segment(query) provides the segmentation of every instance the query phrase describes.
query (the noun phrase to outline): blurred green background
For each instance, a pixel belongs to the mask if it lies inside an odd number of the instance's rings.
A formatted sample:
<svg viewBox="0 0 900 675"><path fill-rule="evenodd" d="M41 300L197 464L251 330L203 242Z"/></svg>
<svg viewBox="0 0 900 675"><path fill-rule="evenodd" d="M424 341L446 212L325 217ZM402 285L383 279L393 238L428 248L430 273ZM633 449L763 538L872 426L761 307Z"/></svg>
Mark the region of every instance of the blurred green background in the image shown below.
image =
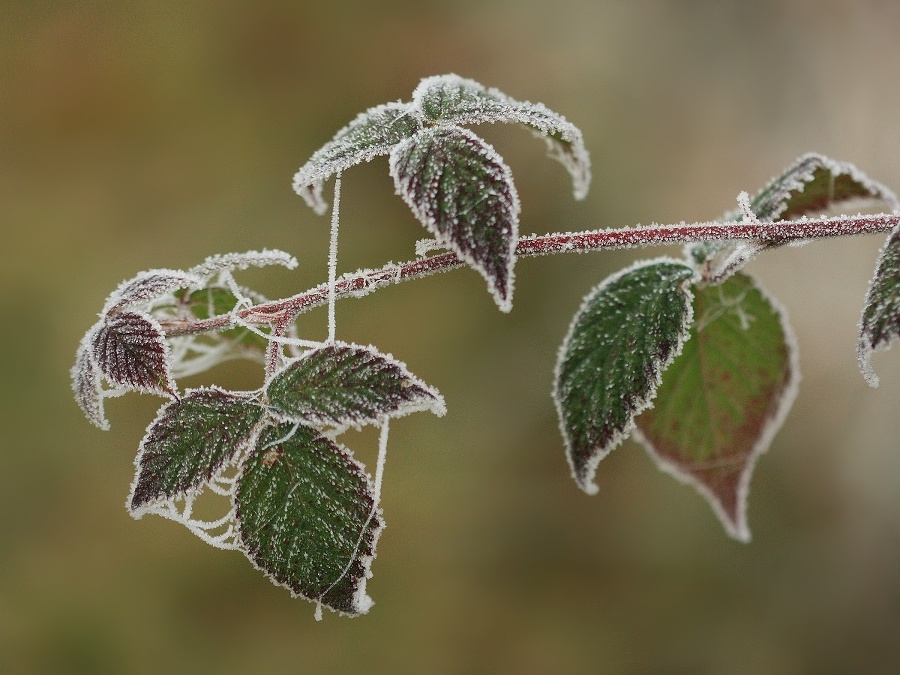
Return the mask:
<svg viewBox="0 0 900 675"><path fill-rule="evenodd" d="M362 109L408 96L421 77L451 71L559 111L582 128L594 163L594 183L587 201L573 204L566 172L543 156L543 144L518 128L481 128L512 167L523 203L523 233L712 218L809 149L849 161L896 189L900 187L900 4L886 1L788 0L698 2L590 0L473 0L304 2L3 1L0 16L0 404L0 671L7 673L294 672L483 673L900 673L900 361L895 353L877 358L882 388L868 390L854 365L856 324L881 237L825 242L769 254L750 267L788 308L798 336L804 380L793 412L754 475L749 513L754 539L748 546L730 540L700 496L658 471L639 447L627 441L599 467L600 495L585 497L570 478L549 393L556 350L583 295L609 272L658 250L520 260L514 312L500 315L475 272L458 271L338 304L338 337L380 346L445 394L450 414L442 420L423 413L394 423L382 496L387 523L369 589L377 604L365 618L313 620L313 606L273 586L238 553L214 551L174 523L151 517L135 523L124 510L137 445L160 400L136 395L108 403L113 430L103 434L84 421L70 397L68 374L77 342L116 283L146 268L191 266L213 253L277 246L299 257L299 270L248 271L242 279L272 297L301 290L326 278L327 219L316 217L290 189L291 176L313 151ZM409 258L423 232L396 195L383 158L345 173L340 270ZM256 366L223 368L211 375L227 385L256 386ZM302 319L305 336L325 337L325 313L319 310ZM348 440L362 460L372 463L375 437L365 433Z"/></svg>

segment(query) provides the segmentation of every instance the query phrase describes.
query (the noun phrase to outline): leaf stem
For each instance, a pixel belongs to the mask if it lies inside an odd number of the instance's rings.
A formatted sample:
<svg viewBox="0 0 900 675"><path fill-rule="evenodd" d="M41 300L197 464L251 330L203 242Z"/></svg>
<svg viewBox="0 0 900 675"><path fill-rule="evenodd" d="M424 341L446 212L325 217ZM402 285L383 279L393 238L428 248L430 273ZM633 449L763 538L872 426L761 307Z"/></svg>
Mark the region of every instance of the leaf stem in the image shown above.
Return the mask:
<svg viewBox="0 0 900 675"><path fill-rule="evenodd" d="M515 251L517 256L532 256L620 249L657 245L670 245L719 240L757 240L775 245L805 240L887 232L900 225L900 213L844 216L813 219L808 218L770 223L734 222L709 222L689 224L639 226L613 229L526 236L520 238ZM449 252L398 264L389 263L378 269L357 271L343 275L332 283L324 283L293 296L242 309L234 315L223 315L197 321L174 319L160 322L168 337L228 329L234 326L237 318L244 322L268 325L292 320L305 311L328 303L330 294L333 298L362 297L383 287L458 268L466 265L453 253Z"/></svg>

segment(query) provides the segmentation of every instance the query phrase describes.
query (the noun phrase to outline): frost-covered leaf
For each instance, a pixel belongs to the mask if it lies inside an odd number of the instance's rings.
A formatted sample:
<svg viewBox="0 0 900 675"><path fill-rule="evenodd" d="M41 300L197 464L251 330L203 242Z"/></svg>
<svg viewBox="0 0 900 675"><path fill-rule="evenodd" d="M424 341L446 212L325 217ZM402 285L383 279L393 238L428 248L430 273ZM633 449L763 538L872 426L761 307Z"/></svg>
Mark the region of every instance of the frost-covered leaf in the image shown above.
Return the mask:
<svg viewBox="0 0 900 675"><path fill-rule="evenodd" d="M213 286L187 293L182 302L187 306L193 317L199 320L203 320L230 313L238 304L238 299L230 289ZM264 352L268 344L267 339L263 336L253 332L244 327L237 327L208 336L217 341L227 340L241 346ZM243 291L255 298L257 297L249 291Z"/></svg>
<svg viewBox="0 0 900 675"><path fill-rule="evenodd" d="M365 588L375 553L375 546L383 524L369 478L347 450L307 426L285 424L264 430L253 453L246 461L238 482L236 497L241 546L252 562L276 583L286 587L295 595L315 601L344 614L355 615L366 613L372 604Z"/></svg>
<svg viewBox="0 0 900 675"><path fill-rule="evenodd" d="M779 175L771 180L749 203L749 210L759 222L772 222L822 214L826 210L861 201L882 201L892 210L900 209L900 203L892 191L882 184L871 179L852 164L835 160L815 153L809 153L799 158ZM738 242L719 241L695 243L687 246L687 253L699 264L706 263L712 267L730 267L735 271L767 246L776 245L781 242L774 240L765 242L742 241ZM723 217L724 221L740 221L744 215L740 209L727 212ZM713 271L710 276L716 278Z"/></svg>
<svg viewBox="0 0 900 675"><path fill-rule="evenodd" d="M519 200L510 171L493 147L468 130L455 127L436 127L423 130L391 151L390 168L398 192L408 204L415 215L440 243L454 251L457 255L484 276L497 303L504 312L510 310L513 287L514 252L518 237Z"/></svg>
<svg viewBox="0 0 900 675"><path fill-rule="evenodd" d="M142 313L121 311L109 314L92 337L92 347L93 360L109 383L130 389L175 396L176 390L170 372L167 346L163 330L156 320Z"/></svg>
<svg viewBox="0 0 900 675"><path fill-rule="evenodd" d="M252 434L264 411L263 407L245 395L232 393L216 388L202 388L186 392L184 396L163 406L142 441L135 463L137 470L129 501L131 512L139 518L145 506L161 500L166 501L199 487L208 481L250 441Z"/></svg>
<svg viewBox="0 0 900 675"><path fill-rule="evenodd" d="M486 87L472 80L451 74L424 78L413 93L413 104L416 114L422 118L424 124L453 124L460 125L484 123L509 122L525 124L534 130L537 135L545 139L550 156L561 163L569 172L573 181L573 190L576 199L583 199L587 194L591 178L589 155L584 145L581 131L562 116L539 104L514 100L496 89Z"/></svg>
<svg viewBox="0 0 900 675"><path fill-rule="evenodd" d="M758 194L751 201L750 207L761 222L792 219L805 215L819 214L846 202L861 200L877 200L887 202L892 210L900 207L893 192L883 185L871 179L850 163L837 161L815 153L809 153L799 158L779 176L775 178Z"/></svg>
<svg viewBox="0 0 900 675"><path fill-rule="evenodd" d="M880 254L874 277L868 290L860 324L860 331L857 348L860 367L867 382L872 386L878 386L879 381L871 365L871 356L875 350L888 348L893 340L900 335L900 228L895 228L887 240Z"/></svg>
<svg viewBox="0 0 900 675"><path fill-rule="evenodd" d="M694 270L679 261L656 260L626 269L604 281L587 296L575 317L560 351L556 369L554 395L573 476L580 487L590 494L598 490L593 480L599 461L609 453L634 426L634 417L647 407L654 396L662 372L681 349L691 320L691 296L688 285Z"/></svg>
<svg viewBox="0 0 900 675"><path fill-rule="evenodd" d="M192 273L179 270L157 269L143 272L131 279L125 281L110 295L105 304L102 315L126 308L131 308L161 297L180 288L197 287L202 285L202 279Z"/></svg>
<svg viewBox="0 0 900 675"><path fill-rule="evenodd" d="M92 344L96 332L100 329L100 324L96 324L84 336L77 350L75 362L71 369L72 388L75 399L80 408L90 422L104 431L109 429L109 423L104 414L101 392L101 372L91 358Z"/></svg>
<svg viewBox="0 0 900 675"><path fill-rule="evenodd" d="M322 195L324 181L350 167L372 159L377 156L388 154L395 145L411 137L419 128L419 122L411 113L410 104L397 102L374 107L359 115L347 126L339 131L332 140L316 151L294 176L293 188L318 214L324 213L327 207Z"/></svg>
<svg viewBox="0 0 900 675"><path fill-rule="evenodd" d="M697 289L694 302L695 324L683 350L664 373L653 407L637 418L637 436L662 468L694 486L708 500L730 535L744 542L750 539L746 518L746 499L755 459L768 448L793 401L799 376L793 336L782 310L746 274L738 273L722 284Z"/></svg>
<svg viewBox="0 0 900 675"><path fill-rule="evenodd" d="M262 267L274 265L280 265L293 270L298 264L296 258L283 251L275 249L265 249L261 251L251 251L240 253L219 254L208 257L204 262L190 270L190 274L194 275L203 279L207 279L221 271L244 270L250 267Z"/></svg>
<svg viewBox="0 0 900 675"><path fill-rule="evenodd" d="M333 426L339 428L375 423L385 415L398 416L421 410L430 410L439 415L444 415L445 407L442 396L410 373L405 365L371 348L338 342L312 351L292 363L274 378L266 389L271 406L277 410L312 426Z"/></svg>

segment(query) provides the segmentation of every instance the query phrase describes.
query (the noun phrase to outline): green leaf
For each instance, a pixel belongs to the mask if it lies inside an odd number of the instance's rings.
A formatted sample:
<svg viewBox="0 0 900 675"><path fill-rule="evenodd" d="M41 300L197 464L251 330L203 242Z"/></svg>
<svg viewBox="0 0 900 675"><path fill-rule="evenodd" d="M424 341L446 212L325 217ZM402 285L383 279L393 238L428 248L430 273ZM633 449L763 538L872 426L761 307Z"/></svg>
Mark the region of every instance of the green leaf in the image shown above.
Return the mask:
<svg viewBox="0 0 900 675"><path fill-rule="evenodd" d="M900 335L900 227L894 229L888 238L879 256L875 274L867 293L861 320L857 348L859 364L864 377L871 386L878 386L878 378L871 365L871 356L875 350L888 348L893 340Z"/></svg>
<svg viewBox="0 0 900 675"><path fill-rule="evenodd" d="M197 290L186 294L183 300L194 317L200 320L204 320L215 316L227 314L237 306L238 299L231 290L221 287L210 287ZM244 327L238 327L219 332L208 336L218 342L224 340L232 342L236 346L246 347L263 354L268 346L268 340L263 336L253 332Z"/></svg>
<svg viewBox="0 0 900 675"><path fill-rule="evenodd" d="M354 165L370 160L377 156L388 154L395 145L412 136L419 129L420 123L411 113L411 104L398 102L375 107L359 115L347 126L339 131L332 140L316 151L294 176L293 188L318 214L324 213L327 207L322 195L324 181Z"/></svg>
<svg viewBox="0 0 900 675"><path fill-rule="evenodd" d="M471 132L462 128L441 126L423 130L393 149L390 159L390 168L397 190L423 225L432 233L440 244L454 251L460 258L481 273L501 310L510 311L513 286L513 270L518 232L519 200L510 171L493 147Z"/></svg>
<svg viewBox="0 0 900 675"><path fill-rule="evenodd" d="M751 473L759 455L767 450L794 399L799 376L794 338L783 312L746 274L738 273L720 285L697 289L694 302L695 324L683 350L665 372L653 407L637 418L638 436L662 469L691 484L709 501L730 535L744 542L751 538L746 519L746 502Z"/></svg>
<svg viewBox="0 0 900 675"><path fill-rule="evenodd" d="M554 395L573 476L580 487L590 494L598 490L593 480L597 465L634 427L634 417L647 407L655 394L662 372L681 349L691 321L691 295L688 284L694 273L692 268L678 261L663 259L642 263L608 278L587 296L575 317L560 351L556 372Z"/></svg>
<svg viewBox="0 0 900 675"><path fill-rule="evenodd" d="M489 89L472 80L450 74L424 78L413 93L413 106L425 124L452 124L459 125L502 122L507 123L520 123L528 126L547 142L549 156L563 164L572 177L575 199L583 199L587 194L591 178L589 155L584 145L581 131L562 116L539 104L517 101L493 88Z"/></svg>
<svg viewBox="0 0 900 675"><path fill-rule="evenodd" d="M162 407L141 443L135 462L137 470L129 500L130 510L135 517L140 517L149 505L181 496L207 482L249 442L256 426L263 414L263 407L247 396L229 392L216 388L202 388L186 392L183 397Z"/></svg>
<svg viewBox="0 0 900 675"><path fill-rule="evenodd" d="M344 614L355 615L367 612L372 603L364 590L383 523L368 477L346 449L303 425L283 424L264 430L253 454L247 459L238 481L236 497L241 546L252 562L276 583L289 589L293 595L305 597Z"/></svg>
<svg viewBox="0 0 900 675"><path fill-rule="evenodd" d="M372 348L337 342L312 351L292 363L274 378L268 386L267 393L272 408L312 426L333 426L339 428L375 423L385 415L394 417L421 410L429 410L443 416L445 408L442 396L410 373L405 365Z"/></svg>

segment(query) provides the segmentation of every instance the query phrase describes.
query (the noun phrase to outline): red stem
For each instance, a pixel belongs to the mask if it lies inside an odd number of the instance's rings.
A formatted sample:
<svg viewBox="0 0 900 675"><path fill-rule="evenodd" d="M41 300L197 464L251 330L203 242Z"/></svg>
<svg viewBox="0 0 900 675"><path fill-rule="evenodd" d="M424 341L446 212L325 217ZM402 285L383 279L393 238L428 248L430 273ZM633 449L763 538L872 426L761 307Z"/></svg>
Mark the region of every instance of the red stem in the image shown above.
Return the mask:
<svg viewBox="0 0 900 675"><path fill-rule="evenodd" d="M654 245L668 245L707 241L746 239L783 244L791 241L886 232L900 225L900 213L783 221L775 223L716 222L672 225L655 225L603 230L526 236L519 240L515 250L516 256L535 256L571 252L620 249ZM465 266L454 253L444 253L399 264L388 264L377 270L361 270L341 276L335 283L335 297L361 297L385 286ZM237 315L242 321L264 325L291 321L299 314L328 302L329 285L324 283L306 291L284 299L272 301L241 310ZM194 334L234 327L234 320L229 314L198 321L170 320L161 322L167 336Z"/></svg>

